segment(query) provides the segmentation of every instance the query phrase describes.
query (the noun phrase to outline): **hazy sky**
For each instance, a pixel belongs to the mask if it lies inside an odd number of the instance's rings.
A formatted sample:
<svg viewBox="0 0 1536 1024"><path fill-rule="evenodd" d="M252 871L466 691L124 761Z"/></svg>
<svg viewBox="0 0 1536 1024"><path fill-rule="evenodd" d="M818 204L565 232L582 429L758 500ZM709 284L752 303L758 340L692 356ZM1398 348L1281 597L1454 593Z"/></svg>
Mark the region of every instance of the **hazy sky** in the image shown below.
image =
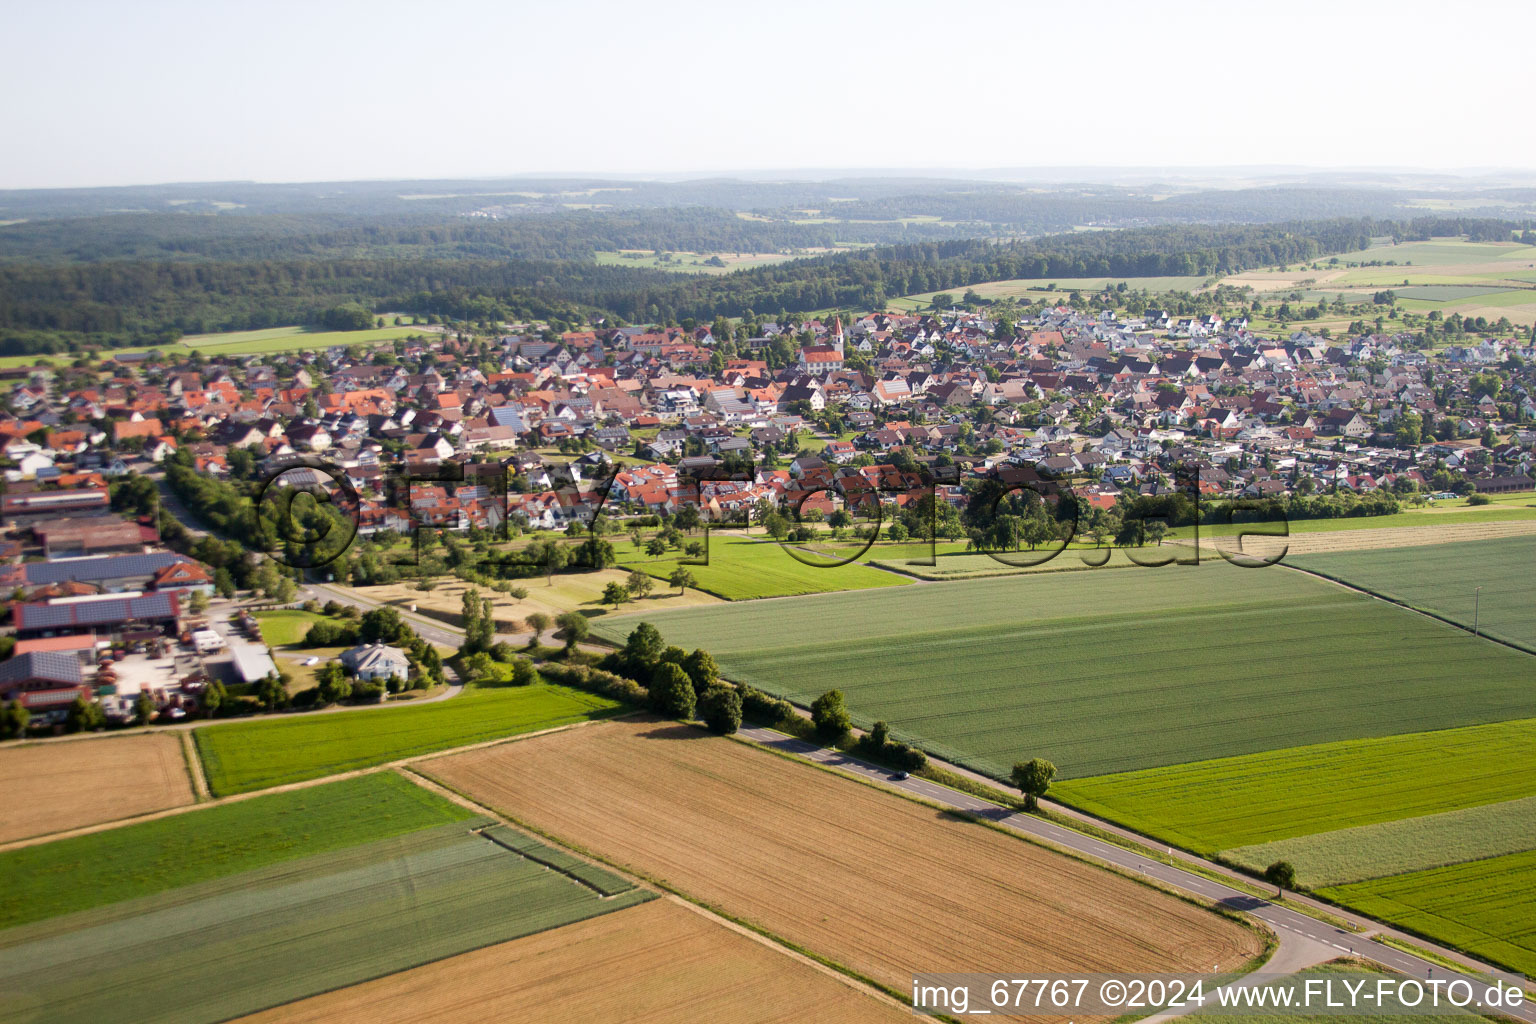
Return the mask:
<svg viewBox="0 0 1536 1024"><path fill-rule="evenodd" d="M629 173L813 167L974 167L1061 165L1289 165L1536 168L1536 132L1530 128L1536 2L1369 0L1271 3L1122 0L1040 3L1015 0L721 2L606 0L307 0L303 2L10 0L3 19L8 43L0 77L0 187L83 186L226 179L273 181L475 176L554 171Z"/></svg>

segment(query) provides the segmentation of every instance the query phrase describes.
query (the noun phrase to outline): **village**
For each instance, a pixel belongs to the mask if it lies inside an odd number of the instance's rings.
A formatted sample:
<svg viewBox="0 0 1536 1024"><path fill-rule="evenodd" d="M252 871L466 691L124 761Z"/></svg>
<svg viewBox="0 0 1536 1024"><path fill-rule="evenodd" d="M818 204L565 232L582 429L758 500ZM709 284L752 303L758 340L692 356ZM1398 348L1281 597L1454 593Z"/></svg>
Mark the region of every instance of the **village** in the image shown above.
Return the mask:
<svg viewBox="0 0 1536 1024"><path fill-rule="evenodd" d="M595 328L556 335L535 325L490 337L453 331L387 346L218 358L133 354L67 368L1 370L7 418L0 422L0 455L5 459L0 584L9 596L9 659L0 666L0 702L22 701L36 724L61 724L76 697L96 698L108 720L174 719L196 710L210 680L248 689L281 672L226 572L196 560L187 541L206 532L164 483L170 462L211 481L273 481L304 491L340 479L358 498L348 509L361 537L407 537L415 531L573 531L602 517L759 524L769 508L797 521L846 526L912 505L927 493L961 511L984 479L1025 486L1056 480L1096 511L1195 487L1199 499L1238 501L1343 496L1334 514L1372 514L1440 499L1530 490L1536 402L1511 371L1536 357L1529 343L1491 338L1427 353L1409 336L1360 336L1337 343L1301 332L1280 340L1250 335L1243 319L1174 320L1155 310L1134 319L1057 307L1009 330L980 310L734 325ZM180 522L181 552L169 549L153 512L112 498L135 477L154 482ZM406 675L406 656L390 647L386 674Z"/></svg>

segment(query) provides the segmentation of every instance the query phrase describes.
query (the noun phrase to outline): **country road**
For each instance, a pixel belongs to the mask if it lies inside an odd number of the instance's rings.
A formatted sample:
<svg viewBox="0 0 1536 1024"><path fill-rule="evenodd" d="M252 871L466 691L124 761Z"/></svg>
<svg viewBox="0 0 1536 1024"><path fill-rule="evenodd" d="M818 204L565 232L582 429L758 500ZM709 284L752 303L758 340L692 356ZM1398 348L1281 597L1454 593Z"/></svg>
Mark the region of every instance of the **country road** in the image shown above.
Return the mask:
<svg viewBox="0 0 1536 1024"><path fill-rule="evenodd" d="M743 727L738 734L755 742L954 809L970 812L1003 826L1254 917L1273 928L1281 943L1265 972L1290 972L1350 953L1422 981L1434 978L1437 967L1428 961L1371 940L1367 934L1353 933L1190 871L1147 858L1131 850L1030 815L1018 813L961 792L915 777L897 781L891 770L763 727ZM1513 1009L1501 1008L1497 1012L1536 1024L1536 1006L1525 1004ZM1332 912L1372 930L1382 930L1378 924L1343 912ZM1447 978L1447 969L1439 967L1439 978ZM1430 942L1413 940L1424 947L1434 949ZM1467 960L1446 950L1449 958Z"/></svg>

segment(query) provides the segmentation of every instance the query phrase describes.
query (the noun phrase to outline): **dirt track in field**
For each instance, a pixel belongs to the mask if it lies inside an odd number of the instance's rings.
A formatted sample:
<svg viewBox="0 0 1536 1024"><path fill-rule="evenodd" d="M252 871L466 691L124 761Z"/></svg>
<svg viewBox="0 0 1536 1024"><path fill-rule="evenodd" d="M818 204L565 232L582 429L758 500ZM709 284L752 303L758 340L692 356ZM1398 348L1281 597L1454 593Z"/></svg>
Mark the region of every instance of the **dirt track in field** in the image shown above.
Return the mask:
<svg viewBox="0 0 1536 1024"><path fill-rule="evenodd" d="M1290 555L1299 555L1340 551L1398 548L1491 539L1536 534L1536 520L1514 520L1500 522L1436 525L1295 533L1285 537L1267 537L1258 535L1202 538L1202 548L1214 545L1221 550L1238 552L1259 558L1273 558L1283 551ZM1266 529L1263 524L1255 529Z"/></svg>
<svg viewBox="0 0 1536 1024"><path fill-rule="evenodd" d="M667 722L609 722L567 735L524 741L432 762L428 773L487 805L898 990L909 989L913 971L1152 971L1233 968L1259 952L1259 936L1234 922L1083 862L745 745Z"/></svg>
<svg viewBox="0 0 1536 1024"><path fill-rule="evenodd" d="M167 733L114 737L93 742L43 743L0 747L0 791L6 794L0 805L0 843L107 822L194 803L179 736Z"/></svg>
<svg viewBox="0 0 1536 1024"><path fill-rule="evenodd" d="M736 1024L788 1024L816 1020L871 1024L899 1024L912 1014L884 998L862 992L829 971L720 924L669 897L455 957L243 1018L241 1024L456 1024L460 1022L643 1021L649 1024L689 1024L701 1020Z"/></svg>

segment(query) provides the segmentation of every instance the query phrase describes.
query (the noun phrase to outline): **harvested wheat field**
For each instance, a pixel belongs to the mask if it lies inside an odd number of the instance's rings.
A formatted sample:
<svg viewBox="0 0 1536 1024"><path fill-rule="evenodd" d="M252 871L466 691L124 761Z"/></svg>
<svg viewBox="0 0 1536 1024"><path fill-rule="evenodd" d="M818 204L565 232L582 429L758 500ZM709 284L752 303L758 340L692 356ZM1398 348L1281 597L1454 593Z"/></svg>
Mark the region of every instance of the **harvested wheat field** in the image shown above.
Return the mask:
<svg viewBox="0 0 1536 1024"><path fill-rule="evenodd" d="M0 803L0 843L119 819L192 803L194 798L178 735L160 733L30 744L0 748L0 791L13 795Z"/></svg>
<svg viewBox="0 0 1536 1024"><path fill-rule="evenodd" d="M1299 555L1351 550L1366 550L1422 546L1536 534L1536 520L1506 520L1493 522L1300 532L1284 536L1266 536L1262 535L1201 537L1202 548L1213 547L1232 553L1240 553L1256 558L1273 559L1280 555ZM1268 524L1256 524L1255 531L1270 528Z"/></svg>
<svg viewBox="0 0 1536 1024"><path fill-rule="evenodd" d="M1260 951L1260 937L1242 925L1091 865L760 749L668 722L609 723L432 761L429 773L486 805L667 885L900 991L909 988L913 971L1105 970L1151 971L1234 968Z"/></svg>
<svg viewBox="0 0 1536 1024"><path fill-rule="evenodd" d="M711 1020L747 1024L785 1024L815 1019L859 1024L908 1020L911 1012L857 989L834 974L709 919L673 899L664 899L486 948L243 1018L243 1024L300 1024L356 1021L360 1024L450 1024L471 1020L518 1022L633 1020L664 1024Z"/></svg>

